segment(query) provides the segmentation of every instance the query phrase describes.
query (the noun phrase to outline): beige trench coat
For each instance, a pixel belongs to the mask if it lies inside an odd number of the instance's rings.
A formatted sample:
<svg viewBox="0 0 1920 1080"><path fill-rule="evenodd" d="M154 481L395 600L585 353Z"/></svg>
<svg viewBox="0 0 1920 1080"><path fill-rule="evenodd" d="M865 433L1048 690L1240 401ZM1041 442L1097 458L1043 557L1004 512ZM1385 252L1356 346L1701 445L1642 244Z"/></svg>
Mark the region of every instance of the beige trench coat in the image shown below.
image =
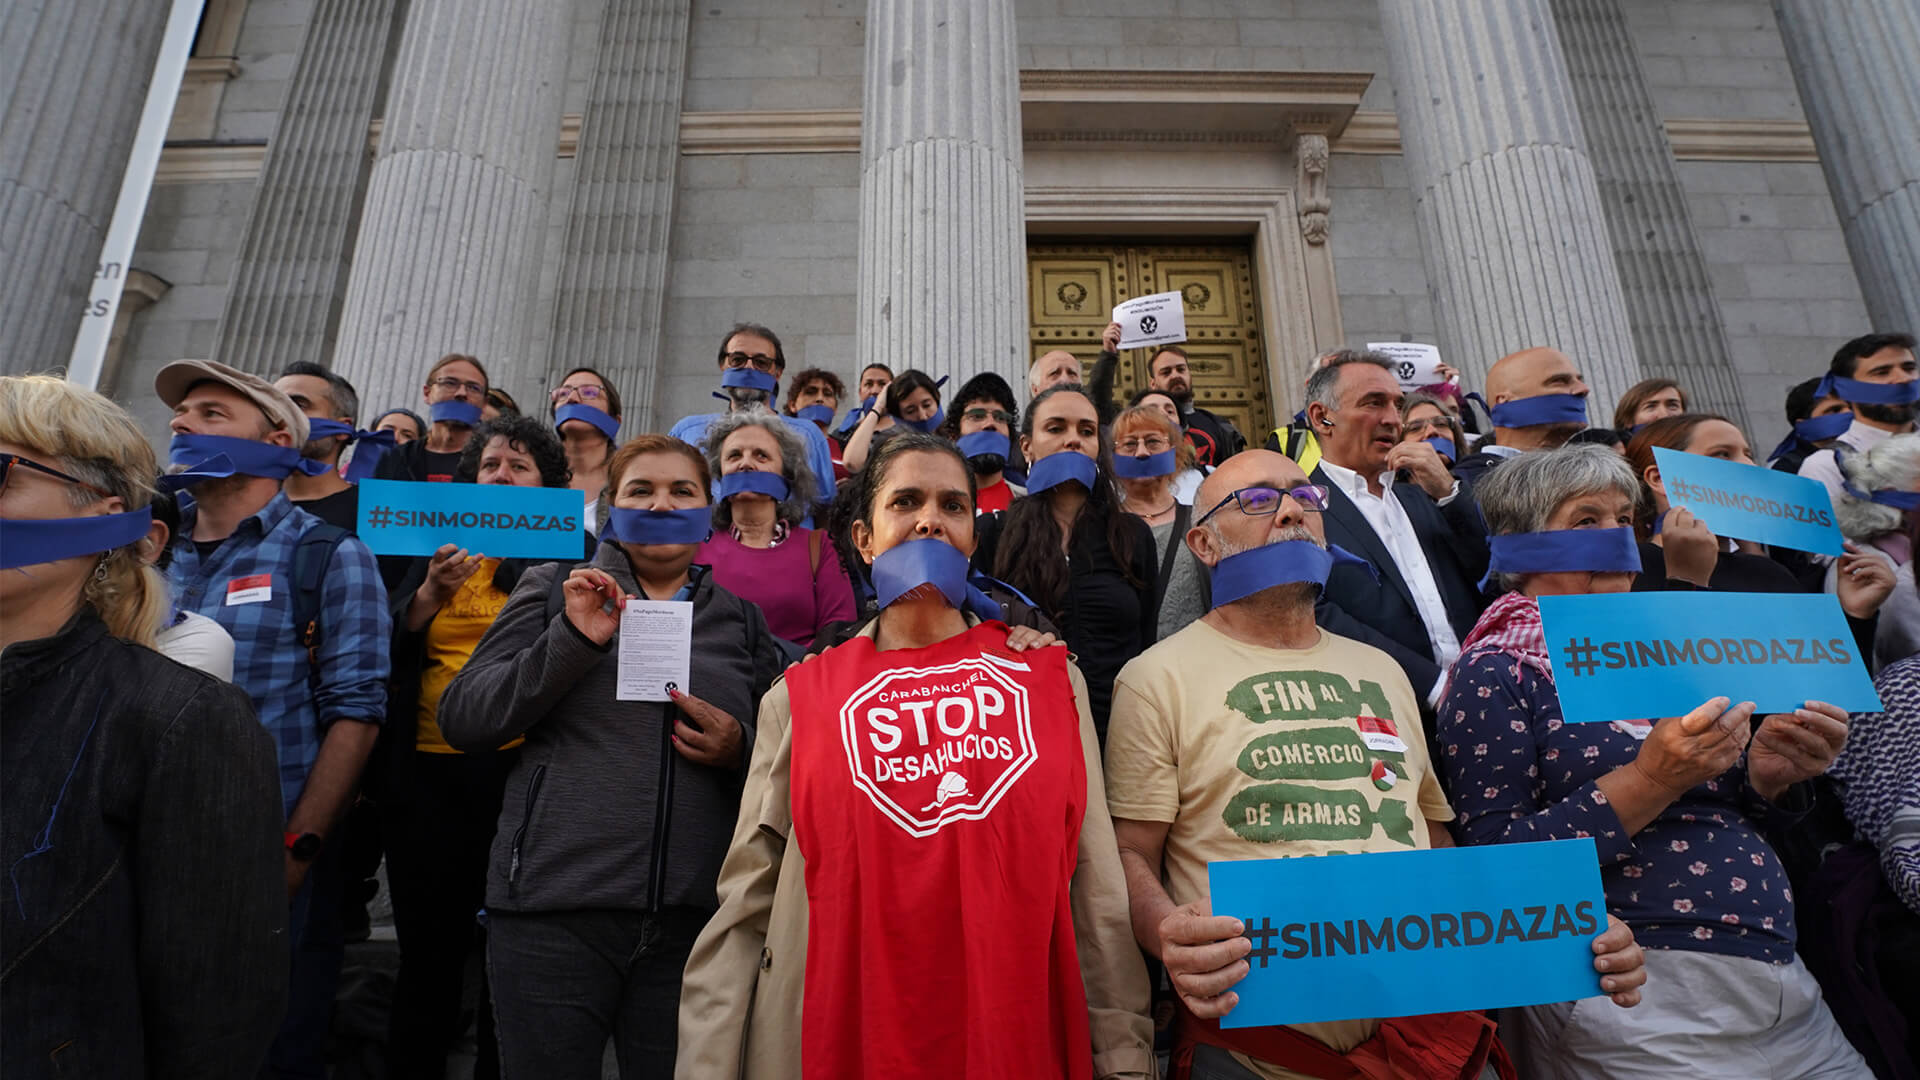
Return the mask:
<svg viewBox="0 0 1920 1080"><path fill-rule="evenodd" d="M676 1080L788 1080L799 1075L808 911L802 852L789 842L792 826L790 793L791 715L787 684L782 679L765 696L760 707L754 751L733 839L718 880L719 908L693 946L681 990ZM1127 890L1106 801L1100 754L1087 703L1087 688L1077 666L1068 665L1079 713L1088 789L1077 864L1070 886L1072 914L1089 1016L1095 1078L1153 1078L1146 967L1132 935Z"/></svg>

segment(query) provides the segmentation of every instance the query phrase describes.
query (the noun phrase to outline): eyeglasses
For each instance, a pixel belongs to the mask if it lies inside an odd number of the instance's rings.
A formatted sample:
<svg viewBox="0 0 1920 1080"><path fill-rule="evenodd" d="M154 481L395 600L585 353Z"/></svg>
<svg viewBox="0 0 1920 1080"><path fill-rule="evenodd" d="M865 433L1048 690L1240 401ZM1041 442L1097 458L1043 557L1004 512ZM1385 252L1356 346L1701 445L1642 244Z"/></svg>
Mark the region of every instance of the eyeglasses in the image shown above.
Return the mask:
<svg viewBox="0 0 1920 1080"><path fill-rule="evenodd" d="M1015 421L1015 417L1006 411L982 407L968 408L961 414L963 419L977 422L989 419L1002 423L1011 427Z"/></svg>
<svg viewBox="0 0 1920 1080"><path fill-rule="evenodd" d="M449 376L441 376L432 380L430 385L448 393L457 393L463 389L477 397L484 397L487 392L487 387L480 383L464 380Z"/></svg>
<svg viewBox="0 0 1920 1080"><path fill-rule="evenodd" d="M1305 511L1320 512L1326 509L1330 489L1326 486L1308 484L1285 490L1268 487L1249 487L1234 491L1194 522L1196 526L1205 522L1230 503L1236 503L1241 513L1250 516L1266 516L1276 513L1284 497L1292 497Z"/></svg>
<svg viewBox="0 0 1920 1080"><path fill-rule="evenodd" d="M1164 436L1156 435L1130 436L1115 443L1115 449L1123 454L1131 456L1142 450L1149 454L1157 454L1169 449L1171 444Z"/></svg>
<svg viewBox="0 0 1920 1080"><path fill-rule="evenodd" d="M772 373L776 366L776 360L773 356L735 352L724 355L723 362L728 369L741 369L750 365L755 369L764 373Z"/></svg>
<svg viewBox="0 0 1920 1080"><path fill-rule="evenodd" d="M1418 419L1408 420L1403 423L1402 429L1404 434L1413 434L1433 428L1440 428L1443 432L1449 430L1447 425L1439 418L1430 417Z"/></svg>
<svg viewBox="0 0 1920 1080"><path fill-rule="evenodd" d="M113 493L60 471L21 456L9 453L0 453L0 493L4 493L13 471L16 466L35 471L93 492L103 497L113 497Z"/></svg>
<svg viewBox="0 0 1920 1080"><path fill-rule="evenodd" d="M573 387L565 386L557 387L551 391L551 400L556 404L563 402L571 398L584 401L595 401L601 399L606 394L600 386L594 385L583 385Z"/></svg>

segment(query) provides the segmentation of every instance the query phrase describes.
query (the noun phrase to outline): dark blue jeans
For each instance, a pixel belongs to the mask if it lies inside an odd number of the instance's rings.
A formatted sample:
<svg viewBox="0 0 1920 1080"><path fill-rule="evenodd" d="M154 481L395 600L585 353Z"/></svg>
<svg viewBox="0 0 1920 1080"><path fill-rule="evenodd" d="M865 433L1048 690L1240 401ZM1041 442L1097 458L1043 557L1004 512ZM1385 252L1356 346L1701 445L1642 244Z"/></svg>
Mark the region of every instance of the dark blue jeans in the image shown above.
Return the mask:
<svg viewBox="0 0 1920 1080"><path fill-rule="evenodd" d="M711 913L689 909L669 909L663 912L593 911L524 914L488 912L487 953L501 1056L501 1076L507 1080L599 1080L606 1043L612 1038L622 1080L671 1079L674 1070L680 984L688 953Z"/></svg>
<svg viewBox="0 0 1920 1080"><path fill-rule="evenodd" d="M263 1076L281 1080L324 1080L326 1073L326 1050L334 1001L344 956L344 935L341 917L342 849L338 844L323 845L293 903L290 914L291 964L287 1014L274 1040Z"/></svg>

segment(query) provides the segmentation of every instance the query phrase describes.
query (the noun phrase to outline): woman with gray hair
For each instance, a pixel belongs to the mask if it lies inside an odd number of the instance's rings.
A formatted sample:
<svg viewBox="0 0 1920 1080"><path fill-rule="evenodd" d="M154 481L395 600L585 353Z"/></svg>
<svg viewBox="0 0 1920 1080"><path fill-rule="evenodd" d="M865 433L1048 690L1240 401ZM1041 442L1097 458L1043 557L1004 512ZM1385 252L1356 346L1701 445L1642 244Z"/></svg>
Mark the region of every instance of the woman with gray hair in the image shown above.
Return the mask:
<svg viewBox="0 0 1920 1080"><path fill-rule="evenodd" d="M1812 975L1796 955L1792 891L1779 859L1757 824L1807 812L1809 799L1801 782L1826 771L1847 736L1847 712L1822 702L1750 725L1754 705L1716 696L1680 718L1568 724L1562 714L1537 602L1539 596L1626 592L1640 566L1632 525L1640 485L1627 461L1603 446L1577 445L1521 455L1486 473L1475 489L1489 528L1492 566L1511 591L1491 604L1466 641L1438 710L1436 728L1462 843L1481 844L1590 838L1595 842L1609 911L1629 924L1646 953L1647 983L1632 1015L1581 1001L1519 1009L1516 1042L1534 1066L1525 1074L1554 1080L1623 1077L1869 1077L1871 1073L1837 1026Z"/></svg>
<svg viewBox="0 0 1920 1080"><path fill-rule="evenodd" d="M760 607L774 635L804 648L827 623L854 618L853 590L833 546L820 531L801 527L813 504L816 488L805 450L794 430L769 410L757 407L729 413L712 423L706 440L709 468L717 479L712 514L714 534L699 548L694 561L709 566L717 584Z"/></svg>
<svg viewBox="0 0 1920 1080"><path fill-rule="evenodd" d="M1845 538L1892 563L1896 582L1892 593L1880 608L1872 660L1874 670L1920 652L1920 593L1916 586L1914 555L1920 544L1920 433L1890 437L1864 453L1849 453L1839 458L1844 487L1834 497L1835 518ZM1835 593L1842 564L1838 563L1828 569L1826 591Z"/></svg>

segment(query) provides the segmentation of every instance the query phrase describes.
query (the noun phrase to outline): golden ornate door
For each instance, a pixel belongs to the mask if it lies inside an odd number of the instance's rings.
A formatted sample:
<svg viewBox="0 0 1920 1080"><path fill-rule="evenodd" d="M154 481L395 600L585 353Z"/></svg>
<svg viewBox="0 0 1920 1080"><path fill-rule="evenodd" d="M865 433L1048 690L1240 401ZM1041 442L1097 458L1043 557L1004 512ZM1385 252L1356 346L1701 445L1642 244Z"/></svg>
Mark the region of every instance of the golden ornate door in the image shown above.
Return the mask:
<svg viewBox="0 0 1920 1080"><path fill-rule="evenodd" d="M1255 446L1273 426L1251 253L1246 245L1114 245L1110 244L1029 244L1030 361L1055 348L1073 352L1089 370L1100 352L1100 338L1116 303L1138 296L1179 290L1184 302L1188 339L1182 346L1189 353L1196 403L1231 420ZM1114 396L1122 401L1147 382L1148 349L1122 351Z"/></svg>

